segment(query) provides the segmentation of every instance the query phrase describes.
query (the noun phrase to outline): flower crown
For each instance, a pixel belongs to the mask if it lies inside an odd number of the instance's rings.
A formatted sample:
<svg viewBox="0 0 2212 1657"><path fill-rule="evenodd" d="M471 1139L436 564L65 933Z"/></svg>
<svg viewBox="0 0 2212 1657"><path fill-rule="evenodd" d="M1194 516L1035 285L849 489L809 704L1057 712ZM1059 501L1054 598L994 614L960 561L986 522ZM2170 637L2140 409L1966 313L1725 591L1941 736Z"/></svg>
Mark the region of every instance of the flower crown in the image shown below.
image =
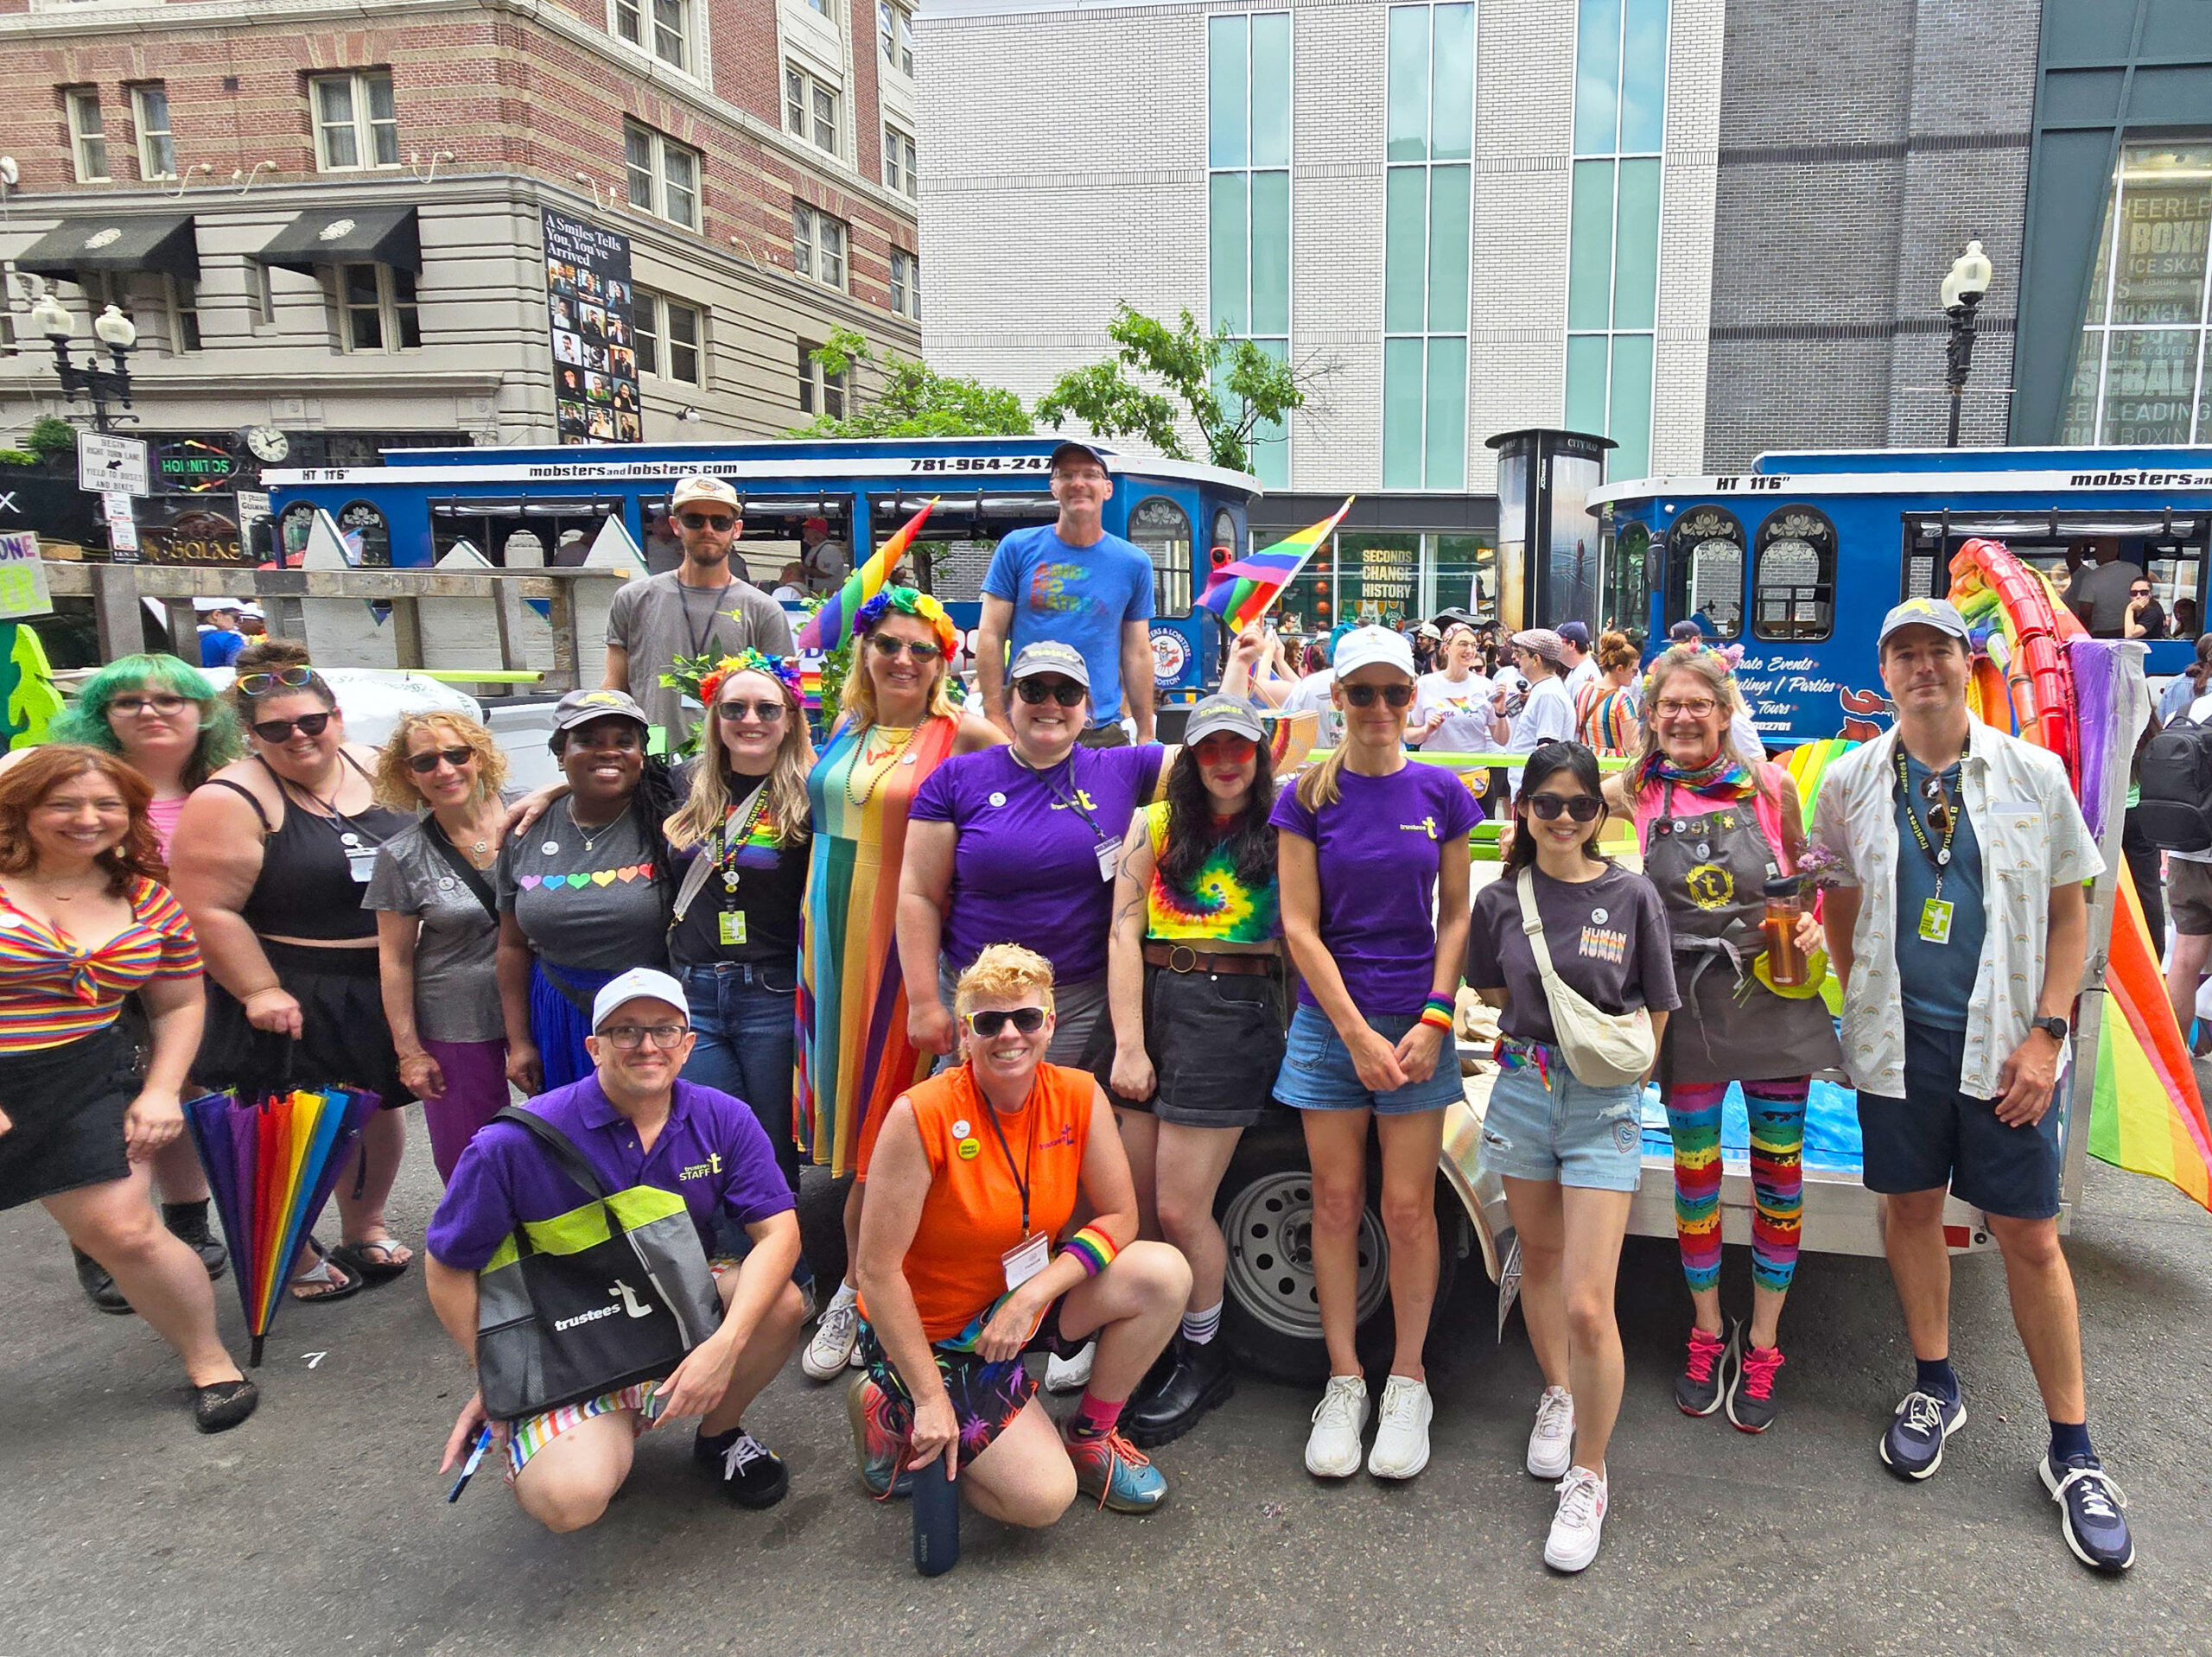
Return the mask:
<svg viewBox="0 0 2212 1657"><path fill-rule="evenodd" d="M1721 665L1725 677L1732 679L1745 654L1744 646L1739 643L1722 647L1700 643L1696 644L1670 644L1660 653L1642 681L1641 695L1647 706L1656 699L1662 665L1679 666L1702 657L1715 657Z"/></svg>
<svg viewBox="0 0 2212 1657"><path fill-rule="evenodd" d="M855 619L854 638L864 637L892 610L924 621L933 629L948 665L957 657L960 636L943 606L932 596L906 587L887 586L861 606Z"/></svg>
<svg viewBox="0 0 2212 1657"><path fill-rule="evenodd" d="M755 670L776 680L798 703L803 697L800 670L796 658L772 656L749 647L738 653L720 657L699 679L697 693L702 704L713 705L723 683L734 674Z"/></svg>

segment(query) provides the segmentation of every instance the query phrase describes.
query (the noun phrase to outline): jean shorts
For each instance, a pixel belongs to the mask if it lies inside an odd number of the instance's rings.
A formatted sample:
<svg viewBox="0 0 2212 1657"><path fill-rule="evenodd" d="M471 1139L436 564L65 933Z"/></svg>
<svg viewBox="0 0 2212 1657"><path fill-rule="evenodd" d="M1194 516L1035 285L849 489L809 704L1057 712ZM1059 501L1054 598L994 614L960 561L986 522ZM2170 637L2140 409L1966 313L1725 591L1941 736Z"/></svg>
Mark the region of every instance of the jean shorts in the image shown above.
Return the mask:
<svg viewBox="0 0 2212 1657"><path fill-rule="evenodd" d="M1548 1065L1548 1082L1533 1064L1500 1072L1490 1095L1481 1137L1480 1165L1501 1176L1594 1190L1635 1192L1642 1175L1641 1089L1634 1084L1595 1089L1575 1080L1562 1059L1554 1057Z"/></svg>
<svg viewBox="0 0 2212 1657"><path fill-rule="evenodd" d="M1301 1002L1292 1018L1284 1059L1275 1082L1274 1095L1284 1105L1300 1110L1371 1109L1378 1114L1408 1114L1443 1108L1464 1097L1454 1044L1447 1033L1431 1078L1382 1093L1373 1092L1359 1078L1350 1051L1325 1013ZM1395 1044L1420 1020L1416 1016L1370 1016L1369 1027Z"/></svg>

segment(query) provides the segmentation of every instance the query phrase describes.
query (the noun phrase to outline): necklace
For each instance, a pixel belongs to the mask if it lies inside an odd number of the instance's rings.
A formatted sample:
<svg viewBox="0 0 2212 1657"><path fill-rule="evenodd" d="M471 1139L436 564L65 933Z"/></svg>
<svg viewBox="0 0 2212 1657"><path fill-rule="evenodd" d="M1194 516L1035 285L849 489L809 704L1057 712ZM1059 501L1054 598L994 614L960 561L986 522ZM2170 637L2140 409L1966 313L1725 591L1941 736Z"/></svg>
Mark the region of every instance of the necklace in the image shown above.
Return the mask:
<svg viewBox="0 0 2212 1657"><path fill-rule="evenodd" d="M480 833L476 832L476 825L465 825L457 832L448 831L442 822L438 826L441 833L446 834L450 842L463 849L472 862L481 867L487 866L493 854L493 839L497 832L496 828ZM474 834L474 838L467 841L464 848L461 835ZM505 811L502 808L495 821L504 821Z"/></svg>
<svg viewBox="0 0 2212 1657"><path fill-rule="evenodd" d="M849 803L858 808L867 805L886 777L899 763L912 763L906 751L922 727L918 726L898 733L896 740L880 752L869 752L870 740L874 731L862 734L856 743L854 759L845 778L846 797ZM876 767L868 778L865 790L856 796L853 791L853 777L868 765Z"/></svg>
<svg viewBox="0 0 2212 1657"><path fill-rule="evenodd" d="M608 822L600 825L596 829L588 831L575 816L573 797L570 797L566 808L569 819L582 840L583 853L587 857L592 854L597 840L622 820L627 814L626 808Z"/></svg>
<svg viewBox="0 0 2212 1657"><path fill-rule="evenodd" d="M65 903L73 901L98 882L97 874L79 882L73 889L65 892L35 876L29 878L29 882L44 894L56 901Z"/></svg>

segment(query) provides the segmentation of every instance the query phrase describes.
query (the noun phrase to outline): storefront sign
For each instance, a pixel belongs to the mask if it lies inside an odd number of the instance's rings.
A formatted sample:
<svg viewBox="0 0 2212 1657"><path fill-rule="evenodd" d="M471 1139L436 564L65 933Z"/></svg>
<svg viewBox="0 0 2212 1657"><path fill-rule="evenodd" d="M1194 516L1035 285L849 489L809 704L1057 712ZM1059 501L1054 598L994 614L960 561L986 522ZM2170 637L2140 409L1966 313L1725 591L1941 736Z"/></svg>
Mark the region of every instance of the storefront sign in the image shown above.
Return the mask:
<svg viewBox="0 0 2212 1657"><path fill-rule="evenodd" d="M177 497L168 503L173 509L162 524L140 524L137 534L145 556L154 562L234 567L249 563L236 521L207 504Z"/></svg>
<svg viewBox="0 0 2212 1657"><path fill-rule="evenodd" d="M631 240L626 234L592 225L547 208L543 214L548 300L559 438L563 444L642 441L642 432L633 326Z"/></svg>
<svg viewBox="0 0 2212 1657"><path fill-rule="evenodd" d="M197 494L222 487L232 480L239 467L237 459L227 449L215 443L196 439L188 439L160 445L156 468L156 479L162 489Z"/></svg>

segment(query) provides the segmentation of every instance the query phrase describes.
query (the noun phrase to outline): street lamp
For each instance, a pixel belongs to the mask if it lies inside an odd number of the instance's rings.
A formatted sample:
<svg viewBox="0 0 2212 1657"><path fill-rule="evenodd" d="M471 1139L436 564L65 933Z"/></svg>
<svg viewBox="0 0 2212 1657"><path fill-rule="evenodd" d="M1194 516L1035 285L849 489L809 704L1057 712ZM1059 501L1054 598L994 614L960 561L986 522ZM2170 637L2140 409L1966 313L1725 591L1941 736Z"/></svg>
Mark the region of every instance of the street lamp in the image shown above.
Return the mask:
<svg viewBox="0 0 2212 1657"><path fill-rule="evenodd" d="M1942 308L1949 320L1946 379L1950 401L1946 448L1958 447L1962 391L1969 374L1975 335L1977 308L1987 293L1993 276L1993 267L1978 239L1969 241L1964 252L1952 265L1940 289Z"/></svg>
<svg viewBox="0 0 2212 1657"><path fill-rule="evenodd" d="M112 357L112 369L100 367L95 349L81 365L71 360L68 346L75 328L74 316L48 291L32 306L30 315L34 325L54 344L57 372L66 395L71 403L86 397L92 403L95 429L105 434L122 420L137 420L136 415L110 416L110 400L131 407L131 383L125 357L135 346L138 334L134 324L111 302L92 323L93 333Z"/></svg>

